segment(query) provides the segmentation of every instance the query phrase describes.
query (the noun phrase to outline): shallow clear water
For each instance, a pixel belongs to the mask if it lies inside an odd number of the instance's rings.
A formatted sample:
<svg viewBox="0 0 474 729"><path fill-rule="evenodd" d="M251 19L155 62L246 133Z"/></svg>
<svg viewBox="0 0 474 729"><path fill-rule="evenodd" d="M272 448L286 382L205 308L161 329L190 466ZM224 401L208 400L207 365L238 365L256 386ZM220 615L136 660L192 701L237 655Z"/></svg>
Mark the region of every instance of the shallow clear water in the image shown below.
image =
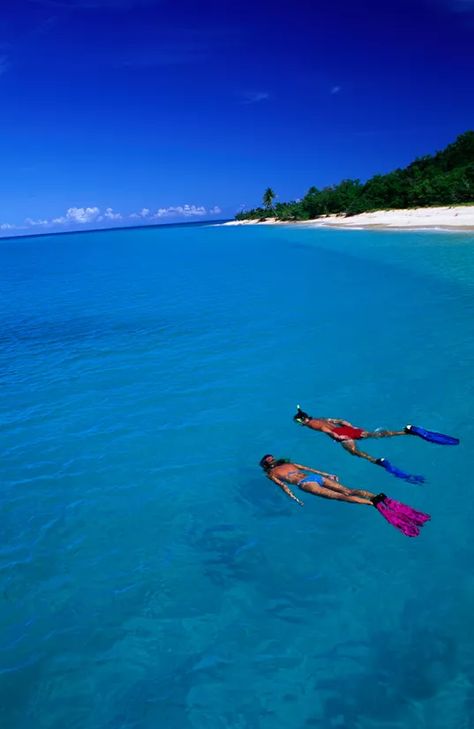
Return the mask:
<svg viewBox="0 0 474 729"><path fill-rule="evenodd" d="M474 511L469 463L474 437L472 414L474 254L473 235L319 230L300 228L192 226L2 241L0 245L0 396L2 431L2 536L0 552L0 720L7 729L208 728L256 729L345 728L462 729L474 726L474 593L472 525ZM268 451L338 473L345 484L381 491L433 514L420 539L406 539L371 509L308 497L302 510L263 477L256 463ZM413 486L349 455L325 437L292 424L296 402L312 413L344 418L364 427L396 427L413 422L462 437L459 448L441 448L412 437L366 443L368 450L428 479L427 486Z"/></svg>

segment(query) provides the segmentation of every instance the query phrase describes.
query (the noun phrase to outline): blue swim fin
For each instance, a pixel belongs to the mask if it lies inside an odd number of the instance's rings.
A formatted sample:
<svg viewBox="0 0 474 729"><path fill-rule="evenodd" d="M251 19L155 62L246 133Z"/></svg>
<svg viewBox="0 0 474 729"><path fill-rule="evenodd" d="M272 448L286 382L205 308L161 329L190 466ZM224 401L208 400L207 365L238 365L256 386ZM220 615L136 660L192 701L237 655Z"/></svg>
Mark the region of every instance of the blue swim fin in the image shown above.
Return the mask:
<svg viewBox="0 0 474 729"><path fill-rule="evenodd" d="M430 431L418 426L412 425L407 425L404 430L410 434L416 435L429 442L430 442L442 445L458 445L461 441L457 438L436 432Z"/></svg>
<svg viewBox="0 0 474 729"><path fill-rule="evenodd" d="M390 473L396 477L405 480L410 483L417 484L421 484L425 482L425 477L420 475L416 475L408 474L389 462L386 458L380 458L375 462L385 469L389 473Z"/></svg>

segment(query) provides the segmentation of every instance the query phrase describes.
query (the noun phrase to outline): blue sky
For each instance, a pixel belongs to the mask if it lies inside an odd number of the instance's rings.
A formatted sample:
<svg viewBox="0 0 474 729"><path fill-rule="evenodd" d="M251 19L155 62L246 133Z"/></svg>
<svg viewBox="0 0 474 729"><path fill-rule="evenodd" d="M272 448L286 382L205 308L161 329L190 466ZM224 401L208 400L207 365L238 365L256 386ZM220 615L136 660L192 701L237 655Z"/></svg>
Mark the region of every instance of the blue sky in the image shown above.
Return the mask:
<svg viewBox="0 0 474 729"><path fill-rule="evenodd" d="M237 0L17 0L2 6L0 21L0 89L2 104L0 147L0 235L118 225L183 221L232 216L238 209L259 204L263 189L270 184L282 200L301 197L311 185L323 186L351 176L362 179L410 162L416 156L434 152L474 125L474 0L399 0L355 3L344 0L280 2Z"/></svg>

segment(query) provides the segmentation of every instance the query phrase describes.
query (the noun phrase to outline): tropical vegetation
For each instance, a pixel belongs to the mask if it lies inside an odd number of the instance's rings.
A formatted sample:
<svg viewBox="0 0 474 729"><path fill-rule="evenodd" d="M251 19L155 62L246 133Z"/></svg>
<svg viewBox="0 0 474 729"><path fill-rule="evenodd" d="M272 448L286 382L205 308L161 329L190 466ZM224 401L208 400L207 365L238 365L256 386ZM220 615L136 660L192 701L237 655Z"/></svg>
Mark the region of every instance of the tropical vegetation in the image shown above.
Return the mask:
<svg viewBox="0 0 474 729"><path fill-rule="evenodd" d="M274 205L275 194L272 188L267 188L263 196L264 206L238 213L235 219L264 219L271 216L281 220L306 220L331 214L343 214L347 216L374 210L474 203L474 131L467 131L440 152L419 158L406 167L383 175L378 174L363 183L358 179L344 179L339 184L321 189L312 186L301 200L286 202L278 202Z"/></svg>
<svg viewBox="0 0 474 729"><path fill-rule="evenodd" d="M267 211L271 211L273 206L273 202L276 196L274 190L273 192L272 188L268 187L265 191L263 195L263 204L265 208Z"/></svg>

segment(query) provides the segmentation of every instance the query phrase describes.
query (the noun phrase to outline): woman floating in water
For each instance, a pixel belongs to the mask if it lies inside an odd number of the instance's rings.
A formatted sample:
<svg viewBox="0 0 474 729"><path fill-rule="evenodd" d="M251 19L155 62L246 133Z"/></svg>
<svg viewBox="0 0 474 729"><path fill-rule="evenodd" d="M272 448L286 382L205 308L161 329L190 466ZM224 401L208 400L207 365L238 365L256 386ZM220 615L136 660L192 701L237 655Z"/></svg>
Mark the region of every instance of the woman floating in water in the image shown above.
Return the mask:
<svg viewBox="0 0 474 729"><path fill-rule="evenodd" d="M355 426L345 420L329 418L314 418L303 411L298 404L296 416L292 417L294 421L313 430L322 432L341 444L349 453L363 458L382 467L397 477L404 479L412 483L423 483L425 479L421 476L417 476L406 473L392 464L386 458L376 458L357 448L356 441L371 438L381 438L408 435L416 435L427 441L443 445L459 445L459 439L439 433L429 431L417 426L411 425L405 426L403 430L396 431L380 429L371 432Z"/></svg>
<svg viewBox="0 0 474 729"><path fill-rule="evenodd" d="M385 519L406 536L413 537L420 535L420 528L432 517L394 500L381 493L377 495L365 490L352 490L339 483L336 476L299 464L293 463L286 459L276 459L272 454L267 454L261 459L260 464L269 479L279 486L288 496L303 507L303 502L297 498L287 484L293 485L311 494L330 499L365 505L374 506Z"/></svg>

